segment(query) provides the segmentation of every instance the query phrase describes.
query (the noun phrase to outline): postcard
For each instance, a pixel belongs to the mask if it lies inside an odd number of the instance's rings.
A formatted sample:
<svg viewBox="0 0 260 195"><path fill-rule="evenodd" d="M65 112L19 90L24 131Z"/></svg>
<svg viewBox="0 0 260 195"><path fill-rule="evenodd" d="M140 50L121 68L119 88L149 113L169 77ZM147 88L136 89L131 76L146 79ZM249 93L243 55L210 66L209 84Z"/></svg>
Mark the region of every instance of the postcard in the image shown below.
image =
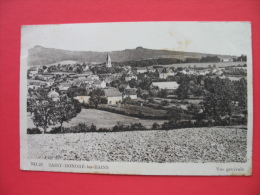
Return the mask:
<svg viewBox="0 0 260 195"><path fill-rule="evenodd" d="M250 176L252 172L253 97L251 26L250 22L123 22L117 23L56 24L48 25L26 25L21 27L20 100L20 170L111 174L154 175L175 175Z"/></svg>

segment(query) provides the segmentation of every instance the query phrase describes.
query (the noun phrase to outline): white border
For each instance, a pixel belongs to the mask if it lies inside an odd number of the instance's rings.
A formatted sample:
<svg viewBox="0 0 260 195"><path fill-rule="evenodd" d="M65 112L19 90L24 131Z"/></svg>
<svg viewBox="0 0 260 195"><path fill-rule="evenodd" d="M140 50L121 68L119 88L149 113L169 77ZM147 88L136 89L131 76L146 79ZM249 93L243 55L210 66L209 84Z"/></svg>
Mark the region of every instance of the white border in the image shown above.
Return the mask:
<svg viewBox="0 0 260 195"><path fill-rule="evenodd" d="M27 58L21 49L20 68L20 168L23 170L48 171L63 172L94 173L109 174L121 174L144 175L216 175L230 175L235 176L239 175L250 176L252 173L252 147L253 125L253 95L252 60L251 22L242 22L248 24L247 27L250 28L250 41L251 47L247 54L247 66L248 64L247 72L248 94L248 119L247 142L247 163L157 163L113 162L97 162L79 161L51 160L27 159L27 154L28 150L27 145L27 133L26 135L27 123L26 101L27 95ZM84 168L58 168L60 167L53 168L49 167L49 163L57 163L64 167L67 164L81 165ZM225 170L229 168L241 168L245 171L217 171L215 167L219 167ZM100 169L90 168L96 165L102 165L109 166L109 169ZM35 166L31 166L31 162L43 163L43 166L39 167ZM23 43L23 35L21 32L21 48Z"/></svg>

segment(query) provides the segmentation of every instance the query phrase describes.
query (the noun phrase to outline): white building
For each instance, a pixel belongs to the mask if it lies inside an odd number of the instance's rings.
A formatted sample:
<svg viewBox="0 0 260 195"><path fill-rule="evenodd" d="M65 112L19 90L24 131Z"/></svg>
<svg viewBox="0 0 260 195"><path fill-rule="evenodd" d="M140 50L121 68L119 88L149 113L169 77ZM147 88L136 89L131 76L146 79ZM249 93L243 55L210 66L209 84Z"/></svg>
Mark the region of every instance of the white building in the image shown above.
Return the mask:
<svg viewBox="0 0 260 195"><path fill-rule="evenodd" d="M32 78L36 78L34 77L38 74L38 70L30 70L29 73L29 77Z"/></svg>
<svg viewBox="0 0 260 195"><path fill-rule="evenodd" d="M105 95L105 96L107 99L109 105L114 105L122 102L122 96L121 92L118 91L120 90L113 88L109 88L111 89L104 89Z"/></svg>
<svg viewBox="0 0 260 195"><path fill-rule="evenodd" d="M132 99L137 99L137 96L136 89L132 88L126 88L123 94L123 98L127 98L128 97Z"/></svg>
<svg viewBox="0 0 260 195"><path fill-rule="evenodd" d="M27 87L29 89L37 89L44 86L46 84L40 81L29 81Z"/></svg>
<svg viewBox="0 0 260 195"><path fill-rule="evenodd" d="M74 98L74 99L79 101L81 103L88 104L89 102L89 100L91 96L77 96L75 97Z"/></svg>
<svg viewBox="0 0 260 195"><path fill-rule="evenodd" d="M176 82L152 82L151 87L158 87L161 91L161 89L172 90L176 90L179 86L180 85Z"/></svg>
<svg viewBox="0 0 260 195"><path fill-rule="evenodd" d="M62 91L67 91L72 85L69 83L61 83L59 87L59 90Z"/></svg>
<svg viewBox="0 0 260 195"><path fill-rule="evenodd" d="M106 83L103 81L97 80L93 82L92 85L94 88L106 88Z"/></svg>
<svg viewBox="0 0 260 195"><path fill-rule="evenodd" d="M90 75L86 78L88 79L95 80L99 80L99 76L97 75Z"/></svg>
<svg viewBox="0 0 260 195"><path fill-rule="evenodd" d="M172 70L168 68L164 68L159 74L159 78L161 79L165 79L169 76L174 76L175 74Z"/></svg>
<svg viewBox="0 0 260 195"><path fill-rule="evenodd" d="M54 80L49 80L45 82L49 88L51 86L54 84Z"/></svg>
<svg viewBox="0 0 260 195"><path fill-rule="evenodd" d="M145 68L141 67L136 67L138 68L134 68L133 71L134 73L139 74L145 73L149 71Z"/></svg>
<svg viewBox="0 0 260 195"><path fill-rule="evenodd" d="M125 77L125 81L129 81L133 79L136 80L137 80L137 76L133 74L127 74Z"/></svg>

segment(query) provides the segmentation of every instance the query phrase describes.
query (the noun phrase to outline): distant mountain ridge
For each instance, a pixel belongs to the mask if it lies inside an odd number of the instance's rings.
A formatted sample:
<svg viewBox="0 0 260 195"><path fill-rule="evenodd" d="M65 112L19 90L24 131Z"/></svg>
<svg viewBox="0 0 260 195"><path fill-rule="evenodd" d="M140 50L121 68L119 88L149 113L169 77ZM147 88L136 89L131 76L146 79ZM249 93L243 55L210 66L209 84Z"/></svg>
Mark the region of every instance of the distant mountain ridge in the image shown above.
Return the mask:
<svg viewBox="0 0 260 195"><path fill-rule="evenodd" d="M29 48L28 61L28 66L37 65L46 65L56 63L61 61L72 60L83 62L96 62L100 63L105 62L107 55L111 55L110 56L113 62L135 61L139 60L155 58L177 58L181 59L189 57L193 57L199 58L207 56L217 56L220 58L234 57L229 55L224 55L210 54L190 52L173 51L167 50L160 50L148 49L140 47L133 49L128 49L117 51L106 52L88 51L73 51L41 47L43 46L36 46L30 49Z"/></svg>

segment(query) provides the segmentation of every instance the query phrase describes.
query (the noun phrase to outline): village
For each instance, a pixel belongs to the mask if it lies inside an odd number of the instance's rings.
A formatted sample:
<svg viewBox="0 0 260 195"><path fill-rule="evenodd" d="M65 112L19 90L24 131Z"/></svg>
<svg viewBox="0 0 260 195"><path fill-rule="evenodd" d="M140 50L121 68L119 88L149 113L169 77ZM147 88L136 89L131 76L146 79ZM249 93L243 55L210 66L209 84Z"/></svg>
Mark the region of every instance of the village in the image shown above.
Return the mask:
<svg viewBox="0 0 260 195"><path fill-rule="evenodd" d="M147 123L147 127L155 123L161 125L169 119L169 110L174 110L171 112L186 112L179 118L182 120L194 118L195 113L190 113L193 108L197 114L205 113L205 106L203 102L208 91L207 89L212 80L216 79L225 81L238 82L246 78L246 62L242 61L234 62L230 59L225 59L220 63L206 63L200 66L190 64L185 66L165 66L156 64L152 66L143 67L123 66L113 62L109 54L103 63L96 64L80 62L70 61L40 66L29 67L27 72L28 90L27 100L29 109L30 102L38 99L42 91L50 98L54 101L58 101L62 97L70 98L78 101L84 109L81 114L85 115L80 122L85 122L84 117L87 118L88 112L84 113L86 108L102 110L108 112L141 119L136 122L142 122ZM108 125L98 126L102 128L112 128L117 124L124 124L124 117L123 119L114 121L113 125ZM233 107L241 107L238 98L231 101ZM34 127L33 122L29 118L29 127ZM237 115L244 116L239 112L235 112ZM75 119L72 124L76 125ZM151 120L148 124L146 120ZM136 121L131 121L129 124ZM102 117L102 113L99 117Z"/></svg>

